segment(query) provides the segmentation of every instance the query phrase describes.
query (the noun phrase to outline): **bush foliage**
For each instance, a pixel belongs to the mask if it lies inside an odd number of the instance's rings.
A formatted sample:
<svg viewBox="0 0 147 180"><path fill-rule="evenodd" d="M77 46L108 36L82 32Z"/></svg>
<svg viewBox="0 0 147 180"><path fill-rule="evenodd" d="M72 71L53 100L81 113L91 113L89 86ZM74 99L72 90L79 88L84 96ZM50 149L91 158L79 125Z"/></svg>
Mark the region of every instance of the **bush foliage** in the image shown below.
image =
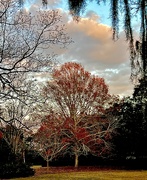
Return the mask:
<svg viewBox="0 0 147 180"><path fill-rule="evenodd" d="M0 178L6 178L4 179L19 177L26 177L34 175L34 173L35 173L33 169L29 167L30 166L23 163L20 164L20 163L17 164L11 163L7 164L4 164L0 166Z"/></svg>

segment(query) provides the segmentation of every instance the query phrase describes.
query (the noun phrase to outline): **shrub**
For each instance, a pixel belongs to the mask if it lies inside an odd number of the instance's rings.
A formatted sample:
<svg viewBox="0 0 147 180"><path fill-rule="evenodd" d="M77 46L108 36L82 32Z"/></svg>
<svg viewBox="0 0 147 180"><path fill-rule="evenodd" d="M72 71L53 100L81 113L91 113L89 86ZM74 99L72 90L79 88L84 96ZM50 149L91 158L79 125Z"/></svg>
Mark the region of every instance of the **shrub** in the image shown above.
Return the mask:
<svg viewBox="0 0 147 180"><path fill-rule="evenodd" d="M33 176L35 172L34 171L31 167L30 169L30 166L22 163L20 165L20 163L18 164L10 163L8 164L4 164L0 166L0 178L4 178L8 179L9 178L20 177L24 177Z"/></svg>

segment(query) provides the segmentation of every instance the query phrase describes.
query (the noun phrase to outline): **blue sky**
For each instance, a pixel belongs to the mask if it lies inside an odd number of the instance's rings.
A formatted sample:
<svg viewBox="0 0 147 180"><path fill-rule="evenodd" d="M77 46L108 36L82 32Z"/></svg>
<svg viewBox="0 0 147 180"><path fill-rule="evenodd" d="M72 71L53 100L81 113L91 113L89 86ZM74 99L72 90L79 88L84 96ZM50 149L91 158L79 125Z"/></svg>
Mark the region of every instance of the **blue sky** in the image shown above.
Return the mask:
<svg viewBox="0 0 147 180"><path fill-rule="evenodd" d="M99 6L95 1L93 1L89 3L86 8L86 11L91 11L91 10L98 14L100 17L100 22L106 24L110 26L111 24L111 22L109 16L110 16L109 7L108 3L104 4L105 3L101 3Z"/></svg>
<svg viewBox="0 0 147 180"><path fill-rule="evenodd" d="M83 17L86 16L86 12L91 11L93 11L98 14L101 18L101 22L105 23L103 24L111 25L110 19L109 16L109 7L108 3L102 3L99 5L95 2L97 1L93 1L87 4L87 5L84 13L81 13L82 18ZM61 8L65 10L66 11L68 11L68 5L67 0L62 0L58 1L60 2L56 1L56 6L54 7L58 8ZM36 3L38 1L34 0L26 0L25 3L25 7L30 8L32 4Z"/></svg>
<svg viewBox="0 0 147 180"><path fill-rule="evenodd" d="M120 31L120 39L115 42L112 39L111 22L109 16L109 4L98 6L95 1L89 3L85 11L82 15L80 22L78 23L72 20L69 14L68 8L67 1L63 0L50 0L48 7L50 9L60 9L60 11L63 21L67 28L67 32L73 40L75 42L69 46L63 51L59 50L55 50L58 55L58 60L62 63L70 61L75 61L81 63L84 67L84 68L92 73L104 78L109 87L110 93L115 95L126 96L131 95L133 91L133 84L131 83L130 76L131 70L129 56L128 44L126 43L124 33ZM27 0L26 7L30 7L32 12L33 9L37 10L37 8L41 7L41 0Z"/></svg>

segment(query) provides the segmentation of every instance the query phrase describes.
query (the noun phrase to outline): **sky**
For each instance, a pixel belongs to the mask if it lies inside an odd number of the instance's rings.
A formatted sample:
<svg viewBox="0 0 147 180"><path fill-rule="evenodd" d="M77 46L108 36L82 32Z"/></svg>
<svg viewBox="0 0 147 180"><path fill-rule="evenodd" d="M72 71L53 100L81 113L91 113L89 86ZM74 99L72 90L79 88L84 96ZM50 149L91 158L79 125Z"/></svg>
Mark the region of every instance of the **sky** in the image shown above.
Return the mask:
<svg viewBox="0 0 147 180"><path fill-rule="evenodd" d="M130 65L128 44L125 40L124 31L120 32L120 39L114 42L112 39L112 35L111 22L109 16L109 8L108 4L99 6L94 2L90 2L78 23L73 20L70 15L68 9L67 0L49 0L48 9L59 9L62 16L62 21L66 26L67 32L74 42L70 44L67 48L62 51L56 50L58 54L58 60L61 64L67 62L72 61L80 63L85 69L93 74L95 74L100 77L104 77L105 81L109 88L109 92L112 94L118 95L122 97L124 96L128 96L132 95L133 91L133 85L130 79L131 69ZM28 10L33 11L37 10L38 7L41 7L41 0L27 0L25 6Z"/></svg>

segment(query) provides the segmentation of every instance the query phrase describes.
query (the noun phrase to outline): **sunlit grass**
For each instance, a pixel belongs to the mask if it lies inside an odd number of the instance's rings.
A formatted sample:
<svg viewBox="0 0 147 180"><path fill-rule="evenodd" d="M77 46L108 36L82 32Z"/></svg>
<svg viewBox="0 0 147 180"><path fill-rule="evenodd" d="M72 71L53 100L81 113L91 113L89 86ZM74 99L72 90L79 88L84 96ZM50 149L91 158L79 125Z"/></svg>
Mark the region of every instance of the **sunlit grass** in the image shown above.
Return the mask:
<svg viewBox="0 0 147 180"><path fill-rule="evenodd" d="M51 174L47 174L38 176L23 178L16 178L12 180L147 180L147 171L129 171L119 170L115 170L113 171L99 171L91 172L93 171L87 172L72 172Z"/></svg>
<svg viewBox="0 0 147 180"><path fill-rule="evenodd" d="M41 165L35 165L30 168L37 169L38 169L42 167Z"/></svg>

